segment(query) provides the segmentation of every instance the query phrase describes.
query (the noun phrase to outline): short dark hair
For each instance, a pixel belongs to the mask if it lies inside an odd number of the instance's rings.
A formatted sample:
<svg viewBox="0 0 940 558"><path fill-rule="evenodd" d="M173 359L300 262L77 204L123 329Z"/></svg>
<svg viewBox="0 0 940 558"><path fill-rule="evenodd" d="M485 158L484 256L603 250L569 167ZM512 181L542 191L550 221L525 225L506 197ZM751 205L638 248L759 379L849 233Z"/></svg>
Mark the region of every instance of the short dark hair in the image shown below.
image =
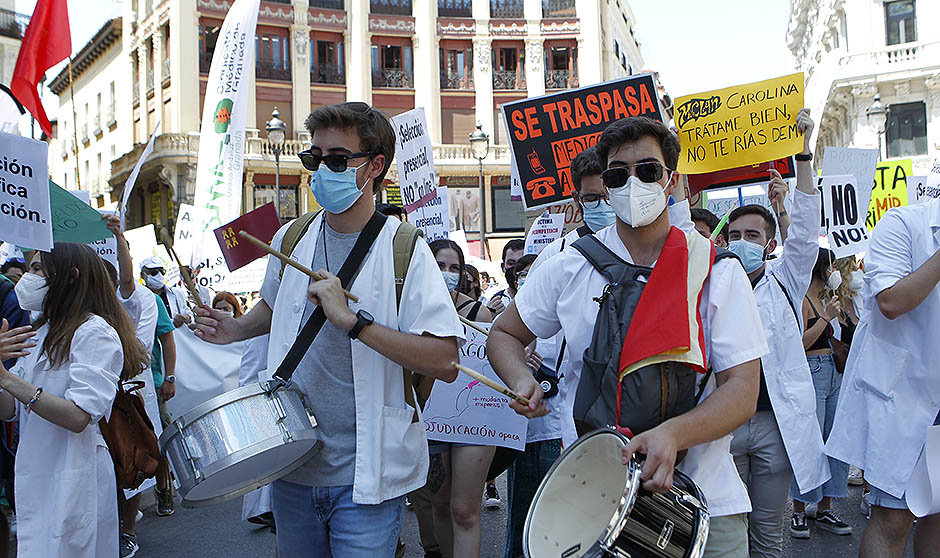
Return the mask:
<svg viewBox="0 0 940 558"><path fill-rule="evenodd" d="M23 273L27 273L28 269L25 263L15 259L11 259L1 265L0 266L0 273L5 274L11 269L14 268L20 269Z"/></svg>
<svg viewBox="0 0 940 558"><path fill-rule="evenodd" d="M755 204L749 204L737 208L731 212L728 223L730 224L739 218L748 215L759 215L765 220L765 230L768 241L776 236L776 222L772 213L766 207Z"/></svg>
<svg viewBox="0 0 940 558"><path fill-rule="evenodd" d="M592 146L582 151L571 161L570 168L572 182L576 190L580 195L582 179L587 176L601 175L606 165L598 159L596 148Z"/></svg>
<svg viewBox="0 0 940 558"><path fill-rule="evenodd" d="M373 180L373 192L377 193L382 189L385 177L391 165L395 152L395 133L388 119L382 112L363 102L347 102L319 107L308 116L305 122L305 127L312 135L318 129L324 128L347 129L352 128L356 130L360 140L360 148L364 151L385 155L385 165L380 175Z"/></svg>
<svg viewBox="0 0 940 558"><path fill-rule="evenodd" d="M376 211L384 215L389 216L393 216L397 217L401 220L404 220L404 216L403 209L399 206L391 204L385 203L376 204Z"/></svg>
<svg viewBox="0 0 940 558"><path fill-rule="evenodd" d="M824 283L827 281L830 267L835 260L836 259L833 252L825 248L820 247L818 252L817 259L812 272L812 275L820 280Z"/></svg>
<svg viewBox="0 0 940 558"><path fill-rule="evenodd" d="M691 218L693 222L702 221L705 223L709 230L709 232L714 232L720 220L709 210L702 208L691 208Z"/></svg>
<svg viewBox="0 0 940 558"><path fill-rule="evenodd" d="M512 239L504 245L502 252L502 261L504 262L506 259L506 255L509 250L513 250L517 251L524 250L525 246L525 242L524 239Z"/></svg>
<svg viewBox="0 0 940 558"><path fill-rule="evenodd" d="M680 152L680 147L678 139L662 122L644 116L636 116L623 118L614 122L607 127L600 136L596 145L597 156L602 165L606 168L610 152L628 142L635 142L644 137L650 137L657 140L662 151L666 167L672 170L676 170Z"/></svg>
<svg viewBox="0 0 940 558"><path fill-rule="evenodd" d="M519 259L512 268L506 271L506 276L507 284L514 289L518 289L517 285L518 281L517 274L520 273L533 264L537 257L535 254L526 254Z"/></svg>

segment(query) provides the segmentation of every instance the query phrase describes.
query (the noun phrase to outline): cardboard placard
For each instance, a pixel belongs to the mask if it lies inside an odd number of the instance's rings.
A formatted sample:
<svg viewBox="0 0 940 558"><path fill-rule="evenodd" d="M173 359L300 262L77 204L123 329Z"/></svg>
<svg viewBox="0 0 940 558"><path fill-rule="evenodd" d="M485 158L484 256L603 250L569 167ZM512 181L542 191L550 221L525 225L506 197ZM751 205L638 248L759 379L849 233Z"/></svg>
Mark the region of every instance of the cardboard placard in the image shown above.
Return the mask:
<svg viewBox="0 0 940 558"><path fill-rule="evenodd" d="M910 205L924 203L940 197L940 187L936 186L927 187L927 183L929 175L917 176L908 177L907 181L908 187L908 201Z"/></svg>
<svg viewBox="0 0 940 558"><path fill-rule="evenodd" d="M449 238L450 226L448 190L447 186L437 186L435 197L412 212L408 213L409 222L423 232L425 240L430 243L436 240Z"/></svg>
<svg viewBox="0 0 940 558"><path fill-rule="evenodd" d="M516 101L502 105L503 116L508 128L513 162L521 185L524 206L528 211L566 202L574 189L570 174L570 162L581 151L595 144L600 135L613 121L630 116L645 116L661 121L662 117L653 77L647 73L597 85Z"/></svg>
<svg viewBox="0 0 940 558"><path fill-rule="evenodd" d="M872 230L883 215L890 209L908 205L908 197L907 178L912 175L912 159L900 159L880 162L875 166L874 180L866 222L867 227Z"/></svg>
<svg viewBox="0 0 940 558"><path fill-rule="evenodd" d="M92 208L85 202L48 179L49 195L53 236L55 241L81 243L88 244L113 236L98 211Z"/></svg>
<svg viewBox="0 0 940 558"><path fill-rule="evenodd" d="M798 132L796 122L797 113L803 107L804 77L802 72L777 78L681 97L675 100L675 123L678 128L681 147L678 170L682 174L697 174L745 166L790 156L803 150L803 134Z"/></svg>
<svg viewBox="0 0 940 558"><path fill-rule="evenodd" d="M550 213L546 210L540 217L535 220L529 229L525 241L524 254L532 254L537 255L550 243L564 235L565 217L564 213Z"/></svg>
<svg viewBox="0 0 940 558"><path fill-rule="evenodd" d="M0 232L3 240L24 248L48 251L52 249L54 236L50 197L50 182L48 178L48 144L13 134L0 133L0 177Z"/></svg>
<svg viewBox="0 0 940 558"><path fill-rule="evenodd" d="M859 202L859 190L855 177L847 175L817 177L816 186L822 196L822 225L825 229L829 240L829 246L837 258L844 258L866 251L870 238L864 222L866 215Z"/></svg>
<svg viewBox="0 0 940 558"><path fill-rule="evenodd" d="M241 231L245 231L253 236L266 243L270 243L281 224L273 202L260 207L214 230L215 236L221 250L229 271L234 271L265 255L265 251L238 235Z"/></svg>
<svg viewBox="0 0 940 558"><path fill-rule="evenodd" d="M877 149L862 149L838 147L825 147L821 172L822 176L848 175L855 176L858 193L859 207L868 208L870 203L872 187L879 155Z"/></svg>
<svg viewBox="0 0 940 558"><path fill-rule="evenodd" d="M755 185L765 185L769 183L770 177L769 169L776 169L786 179L795 177L795 162L791 156L771 161L708 173L687 175L691 195L693 196L704 190L717 190L732 187L743 187Z"/></svg>
<svg viewBox="0 0 940 558"><path fill-rule="evenodd" d="M398 179L404 210L410 213L436 197L437 182L434 169L433 150L423 107L419 107L390 118L396 136L396 162L398 170Z"/></svg>

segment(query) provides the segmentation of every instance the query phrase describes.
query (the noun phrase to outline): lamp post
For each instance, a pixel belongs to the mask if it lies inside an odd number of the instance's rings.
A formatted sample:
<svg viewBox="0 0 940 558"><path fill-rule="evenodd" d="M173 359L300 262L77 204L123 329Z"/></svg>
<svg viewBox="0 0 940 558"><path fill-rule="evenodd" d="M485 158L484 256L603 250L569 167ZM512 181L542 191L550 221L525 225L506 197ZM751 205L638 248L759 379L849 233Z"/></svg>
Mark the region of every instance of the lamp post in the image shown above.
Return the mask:
<svg viewBox="0 0 940 558"><path fill-rule="evenodd" d="M475 131L469 134L469 141L474 158L478 159L479 167L479 188L480 210L480 229L481 255L482 259L486 259L486 218L485 216L486 210L484 180L483 175L483 160L487 157L489 150L489 135L482 130L482 124L478 122Z"/></svg>
<svg viewBox="0 0 940 558"><path fill-rule="evenodd" d="M286 123L279 119L279 112L275 106L272 114L272 118L266 124L267 139L271 146L274 152L276 164L276 191L275 206L278 217L280 218L280 190L279 167L279 157L282 152L286 137Z"/></svg>
<svg viewBox="0 0 940 558"><path fill-rule="evenodd" d="M881 137L885 132L889 108L882 103L880 95L876 93L874 97L872 105L865 111L869 122L874 124L876 128L878 139L878 150L879 158L882 158L882 144Z"/></svg>

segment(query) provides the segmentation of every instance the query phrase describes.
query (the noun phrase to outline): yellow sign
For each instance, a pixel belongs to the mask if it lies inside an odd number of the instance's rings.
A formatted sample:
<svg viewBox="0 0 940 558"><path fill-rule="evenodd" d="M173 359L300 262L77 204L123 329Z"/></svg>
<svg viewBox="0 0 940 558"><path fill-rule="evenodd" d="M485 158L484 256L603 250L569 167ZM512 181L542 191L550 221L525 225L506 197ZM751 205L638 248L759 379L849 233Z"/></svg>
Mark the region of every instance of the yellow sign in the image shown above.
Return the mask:
<svg viewBox="0 0 940 558"><path fill-rule="evenodd" d="M801 72L791 75L699 94L681 97L676 100L674 119L679 131L681 150L678 171L684 174L699 174L761 163L790 156L803 150L803 135L797 131L796 122L797 113L804 105L804 77Z"/></svg>
<svg viewBox="0 0 940 558"><path fill-rule="evenodd" d="M908 197L907 180L912 174L912 159L907 159L896 160L881 162L876 166L874 180L866 222L868 229L872 230L880 219L889 209L908 205Z"/></svg>

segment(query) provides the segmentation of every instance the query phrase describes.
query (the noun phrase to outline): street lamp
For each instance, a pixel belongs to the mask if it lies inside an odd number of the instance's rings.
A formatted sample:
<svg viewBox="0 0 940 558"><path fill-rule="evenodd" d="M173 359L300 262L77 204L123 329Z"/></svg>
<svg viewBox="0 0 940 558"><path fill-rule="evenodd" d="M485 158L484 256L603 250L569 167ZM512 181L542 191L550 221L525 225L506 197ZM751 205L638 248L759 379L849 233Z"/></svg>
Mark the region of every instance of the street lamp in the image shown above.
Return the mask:
<svg viewBox="0 0 940 558"><path fill-rule="evenodd" d="M482 124L478 122L475 131L469 134L469 141L472 151L473 157L477 159L479 164L479 187L480 209L480 229L481 255L482 259L486 259L486 219L485 215L486 211L485 194L483 172L483 160L487 157L489 150L489 135L482 130Z"/></svg>
<svg viewBox="0 0 940 558"><path fill-rule="evenodd" d="M874 97L872 105L865 111L869 122L875 125L878 137L878 149L879 159L882 155L882 146L881 137L885 132L889 108L882 103L880 95L876 93Z"/></svg>
<svg viewBox="0 0 940 558"><path fill-rule="evenodd" d="M274 152L276 164L276 196L275 205L277 214L280 219L280 191L279 168L279 157L282 152L286 137L286 123L279 119L279 112L275 106L272 114L272 118L266 124L267 139L271 146Z"/></svg>

